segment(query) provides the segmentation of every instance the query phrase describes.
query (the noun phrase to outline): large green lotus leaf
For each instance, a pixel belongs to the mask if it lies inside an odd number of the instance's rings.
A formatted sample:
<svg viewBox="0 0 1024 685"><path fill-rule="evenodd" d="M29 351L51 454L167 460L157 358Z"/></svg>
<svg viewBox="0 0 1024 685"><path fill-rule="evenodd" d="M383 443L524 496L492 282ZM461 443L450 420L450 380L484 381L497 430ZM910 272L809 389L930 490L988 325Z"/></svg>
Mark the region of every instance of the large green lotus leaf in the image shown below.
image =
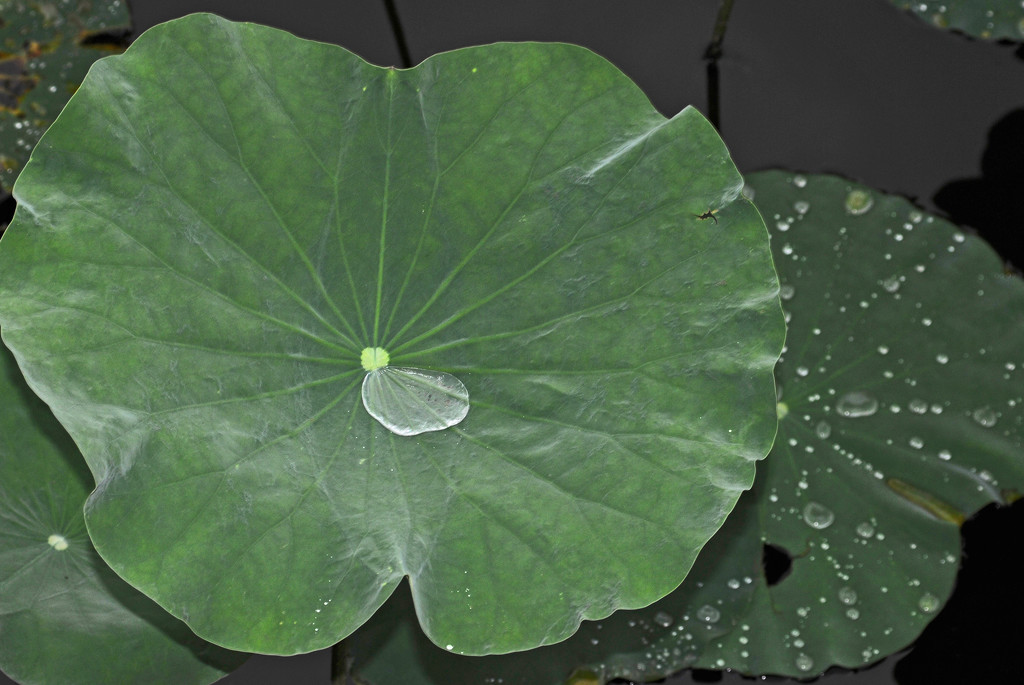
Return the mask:
<svg viewBox="0 0 1024 685"><path fill-rule="evenodd" d="M81 82L91 64L103 55L121 51L122 46L109 40L131 28L127 4L122 0L105 0L98 2L59 0L5 0L0 6L0 192L10 189L39 137L56 117Z"/></svg>
<svg viewBox="0 0 1024 685"><path fill-rule="evenodd" d="M935 26L940 28L957 30L972 36L985 39L1008 39L1016 41L1024 40L1024 5L1018 0L890 0L898 7L909 11Z"/></svg>
<svg viewBox="0 0 1024 685"><path fill-rule="evenodd" d="M674 589L750 482L776 431L773 370L784 329L766 231L716 133L693 108L666 121L623 74L585 49L563 45L509 44L447 52L405 71L373 67L346 51L262 27L197 14L147 31L124 55L100 61L40 144L15 187L19 210L0 247L0 313L6 339L31 383L80 445L98 484L85 509L95 546L116 571L208 639L239 650L289 654L330 646L364 622L408 575L421 625L437 644L464 653L504 652L562 640L583 620L650 603Z"/></svg>
<svg viewBox="0 0 1024 685"><path fill-rule="evenodd" d="M444 654L418 635L408 610L390 607L348 641L355 671L373 684L456 685L501 682L511 685L548 684L605 682L618 676L640 681L660 678L687 667L732 668L749 674L814 675L833 665L861 667L907 646L939 611L953 588L960 554L959 522L988 503L1012 501L1024 487L1024 382L1024 283L1004 273L998 256L984 242L914 208L910 203L838 178L771 171L749 175L754 198L773 231L773 246L789 323L787 349L776 371L781 390L779 434L769 458L758 465L757 479L675 592L643 610L619 612L600 623L586 623L570 640L529 653L469 659ZM791 571L769 586L763 565L765 543L792 556Z"/></svg>
<svg viewBox="0 0 1024 685"><path fill-rule="evenodd" d="M241 664L247 655L225 651L197 638L185 625L115 575L98 556L87 534L81 510L93 481L73 442L43 403L26 386L9 352L0 348L0 583L0 670L23 684L87 683L91 685L166 682L170 673L176 683L211 683Z"/></svg>

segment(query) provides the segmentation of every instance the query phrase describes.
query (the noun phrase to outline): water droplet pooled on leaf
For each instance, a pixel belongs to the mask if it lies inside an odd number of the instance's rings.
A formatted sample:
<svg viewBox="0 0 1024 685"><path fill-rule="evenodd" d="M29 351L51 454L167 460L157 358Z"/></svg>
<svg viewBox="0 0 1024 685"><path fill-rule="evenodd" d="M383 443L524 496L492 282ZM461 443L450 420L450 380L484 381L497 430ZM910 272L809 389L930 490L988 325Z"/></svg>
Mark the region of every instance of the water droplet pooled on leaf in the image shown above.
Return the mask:
<svg viewBox="0 0 1024 685"><path fill-rule="evenodd" d="M459 423L467 416L469 410L468 391L463 383L452 374L418 369L387 366L388 354L381 348L365 348L360 360L368 372L362 383L362 400L366 411L391 432L404 436L412 436L427 432L443 430Z"/></svg>
<svg viewBox="0 0 1024 685"><path fill-rule="evenodd" d="M853 418L866 417L875 414L878 408L878 401L872 396L862 391L854 391L845 394L838 399L835 408L837 413L841 416L848 418Z"/></svg>
<svg viewBox="0 0 1024 685"><path fill-rule="evenodd" d="M918 605L922 612L927 613L933 613L940 607L940 599L931 593L926 593L918 600Z"/></svg>
<svg viewBox="0 0 1024 685"><path fill-rule="evenodd" d="M835 520L835 516L833 512L822 504L815 502L810 502L805 507L803 511L803 518L806 523L813 528L818 529L824 529L830 526Z"/></svg>
<svg viewBox="0 0 1024 685"><path fill-rule="evenodd" d="M710 605L704 605L695 613L698 620L711 624L716 623L720 620L721 615L719 610Z"/></svg>
<svg viewBox="0 0 1024 685"><path fill-rule="evenodd" d="M869 211L873 204L873 199L870 193L863 190L851 190L845 200L845 206L847 213L854 215L861 215Z"/></svg>
<svg viewBox="0 0 1024 685"><path fill-rule="evenodd" d="M673 624L674 620L672 616L666 612L660 611L656 613L653 619L655 623L663 627L668 628Z"/></svg>
<svg viewBox="0 0 1024 685"><path fill-rule="evenodd" d="M855 590L848 586L843 586L838 591L838 597L841 602L846 605L852 605L857 602L858 596Z"/></svg>
<svg viewBox="0 0 1024 685"><path fill-rule="evenodd" d="M797 669L804 672L810 671L813 667L814 663L812 657L802 653L796 657L795 664Z"/></svg>
<svg viewBox="0 0 1024 685"><path fill-rule="evenodd" d="M972 417L976 423L982 426L990 428L996 425L997 421L997 416L994 410L987 406L975 410L972 414Z"/></svg>
<svg viewBox="0 0 1024 685"><path fill-rule="evenodd" d="M815 433L817 437L824 440L830 437L832 430L830 425L826 421L822 420L815 426Z"/></svg>
<svg viewBox="0 0 1024 685"><path fill-rule="evenodd" d="M882 281L882 285L887 292L893 293L897 292L900 288L900 281L897 276L893 276Z"/></svg>

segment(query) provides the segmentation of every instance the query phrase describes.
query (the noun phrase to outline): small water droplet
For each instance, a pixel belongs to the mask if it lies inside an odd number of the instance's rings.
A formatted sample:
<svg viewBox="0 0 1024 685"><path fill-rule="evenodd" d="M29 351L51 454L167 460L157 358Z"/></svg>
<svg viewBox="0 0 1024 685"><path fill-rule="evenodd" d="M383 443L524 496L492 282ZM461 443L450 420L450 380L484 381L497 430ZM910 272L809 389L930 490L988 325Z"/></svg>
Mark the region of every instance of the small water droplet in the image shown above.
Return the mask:
<svg viewBox="0 0 1024 685"><path fill-rule="evenodd" d="M795 664L797 669L804 672L810 671L813 667L814 663L812 657L802 653L796 657Z"/></svg>
<svg viewBox="0 0 1024 685"><path fill-rule="evenodd" d="M704 605L696 611L696 616L700 621L711 624L717 623L720 619L721 615L719 610L710 605Z"/></svg>
<svg viewBox="0 0 1024 685"><path fill-rule="evenodd" d="M807 183L806 177L799 175L795 175L792 180L793 184L798 188L802 188L806 187Z"/></svg>
<svg viewBox="0 0 1024 685"><path fill-rule="evenodd" d="M864 538L870 538L874 535L875 531L874 527L870 523L866 522L861 522L856 528L856 533L860 536Z"/></svg>
<svg viewBox="0 0 1024 685"><path fill-rule="evenodd" d="M858 189L849 192L845 200L845 208L848 213L854 215L861 215L869 211L873 204L873 197L866 191Z"/></svg>
<svg viewBox="0 0 1024 685"><path fill-rule="evenodd" d="M972 414L972 417L978 424L989 428L995 426L997 422L997 416L994 410L987 406L975 410Z"/></svg>
<svg viewBox="0 0 1024 685"><path fill-rule="evenodd" d="M740 587L740 583L738 579L732 578L727 581L727 586L732 589L737 589Z"/></svg>
<svg viewBox="0 0 1024 685"><path fill-rule="evenodd" d="M835 521L835 516L833 512L822 504L815 502L810 502L804 507L803 514L803 518L806 523L813 528L818 529L824 529L829 527Z"/></svg>
<svg viewBox="0 0 1024 685"><path fill-rule="evenodd" d="M943 449L939 451L937 455L941 460L947 461L951 459L951 451Z"/></svg>
<svg viewBox="0 0 1024 685"><path fill-rule="evenodd" d="M940 607L940 599L931 593L926 593L918 600L918 607L925 613L933 613Z"/></svg>
<svg viewBox="0 0 1024 685"><path fill-rule="evenodd" d="M860 613L858 609L854 608L850 608L845 612L846 616L852 620L856 620L859 619Z"/></svg>
<svg viewBox="0 0 1024 685"><path fill-rule="evenodd" d="M655 615L653 619L655 623L663 627L668 628L673 624L674 620L672 616L666 612L662 611L658 611Z"/></svg>
<svg viewBox="0 0 1024 685"><path fill-rule="evenodd" d="M824 440L830 437L832 430L830 425L826 421L822 420L823 421L819 421L815 427L815 433L817 437Z"/></svg>
<svg viewBox="0 0 1024 685"><path fill-rule="evenodd" d="M795 290L794 286L788 284L780 285L780 298L787 301L793 298L795 294Z"/></svg>
<svg viewBox="0 0 1024 685"><path fill-rule="evenodd" d="M912 399L908 404L908 408L914 413L919 414L923 414L927 412L928 408L928 404L926 401L918 399Z"/></svg>
<svg viewBox="0 0 1024 685"><path fill-rule="evenodd" d="M807 201L800 200L794 203L794 209L797 213L801 215L805 215L809 211L810 205Z"/></svg>
<svg viewBox="0 0 1024 685"><path fill-rule="evenodd" d="M65 551L69 546L68 540L62 535L58 534L51 534L47 541L50 546L57 551Z"/></svg>
<svg viewBox="0 0 1024 685"><path fill-rule="evenodd" d="M942 354L938 354L936 357L936 361L940 364L944 365L948 363L949 359L948 355Z"/></svg>
<svg viewBox="0 0 1024 685"><path fill-rule="evenodd" d="M911 437L908 442L911 447L915 449L920 449L923 447L924 443L922 439L918 437Z"/></svg>
<svg viewBox="0 0 1024 685"><path fill-rule="evenodd" d="M838 589L838 597L841 602L846 605L852 605L856 603L858 598L856 591L850 587L845 586Z"/></svg>
<svg viewBox="0 0 1024 685"><path fill-rule="evenodd" d="M878 401L874 397L863 391L852 391L841 396L837 402L835 408L836 412L841 416L848 418L853 418L866 417L875 414L878 408Z"/></svg>
<svg viewBox="0 0 1024 685"><path fill-rule="evenodd" d="M796 372L798 376L805 377L808 375L809 371L807 367L801 366L796 368Z"/></svg>
<svg viewBox="0 0 1024 685"><path fill-rule="evenodd" d="M453 645L449 644L447 646L446 644L446 649L450 651L453 649Z"/></svg>
<svg viewBox="0 0 1024 685"><path fill-rule="evenodd" d="M882 281L882 284L885 290L891 293L894 293L898 291L900 287L900 281L897 276L893 276Z"/></svg>
<svg viewBox="0 0 1024 685"><path fill-rule="evenodd" d="M788 221L780 220L776 222L776 229L781 232L788 231L791 225Z"/></svg>

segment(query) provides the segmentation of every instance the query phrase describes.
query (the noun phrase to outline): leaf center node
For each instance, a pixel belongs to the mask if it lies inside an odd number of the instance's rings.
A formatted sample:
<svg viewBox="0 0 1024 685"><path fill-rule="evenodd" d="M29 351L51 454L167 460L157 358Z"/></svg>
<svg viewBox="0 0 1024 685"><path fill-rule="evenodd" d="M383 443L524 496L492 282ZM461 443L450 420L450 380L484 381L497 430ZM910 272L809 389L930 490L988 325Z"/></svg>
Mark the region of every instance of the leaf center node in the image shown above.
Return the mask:
<svg viewBox="0 0 1024 685"><path fill-rule="evenodd" d="M388 352L384 349L379 347L365 347L361 353L361 365L367 371L373 371L387 366L390 359Z"/></svg>

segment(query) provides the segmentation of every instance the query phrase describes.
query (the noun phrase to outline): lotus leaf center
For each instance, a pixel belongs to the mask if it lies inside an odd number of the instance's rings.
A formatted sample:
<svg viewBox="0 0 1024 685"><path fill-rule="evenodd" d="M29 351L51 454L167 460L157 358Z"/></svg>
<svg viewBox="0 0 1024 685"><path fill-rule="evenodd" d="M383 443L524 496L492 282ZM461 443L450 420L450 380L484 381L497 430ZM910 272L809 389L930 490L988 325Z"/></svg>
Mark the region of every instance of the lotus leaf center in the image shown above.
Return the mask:
<svg viewBox="0 0 1024 685"><path fill-rule="evenodd" d="M373 371L387 366L389 362L389 354L383 348L377 347L372 348L368 347L362 350L361 355L361 365L367 371Z"/></svg>

